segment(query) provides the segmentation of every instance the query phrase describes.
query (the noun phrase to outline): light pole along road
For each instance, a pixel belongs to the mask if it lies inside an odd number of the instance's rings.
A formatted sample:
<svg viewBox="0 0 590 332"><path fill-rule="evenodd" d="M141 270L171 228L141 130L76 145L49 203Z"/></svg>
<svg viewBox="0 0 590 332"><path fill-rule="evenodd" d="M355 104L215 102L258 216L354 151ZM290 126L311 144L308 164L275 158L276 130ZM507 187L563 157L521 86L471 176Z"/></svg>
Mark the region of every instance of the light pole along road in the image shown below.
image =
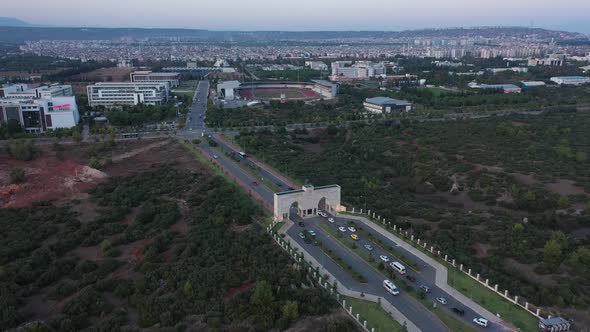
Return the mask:
<svg viewBox="0 0 590 332"><path fill-rule="evenodd" d="M319 223L327 223L329 227L346 226L348 219L335 216L336 222L331 224L319 217L315 217L304 220L307 227L315 231L319 240L329 249L341 258L355 270L366 278L367 284L362 284L353 279L350 274L332 260L327 258L321 249L317 246L305 243L298 235L302 228L296 227L291 227L287 234L293 241L297 241L301 246L319 262L325 265L322 267L335 276L342 285L354 291L379 296L384 300L389 302L418 327L423 331L441 331L450 330L434 314L401 289L401 295L393 296L384 289L382 284L385 277L368 262L353 252L319 226ZM244 170L233 160L224 153L218 151L238 153L232 147L213 136L207 137L217 143L217 149L204 142L200 143L200 147L210 159L215 159L226 171L239 179L248 186L247 190L257 193L268 204L272 207L274 199L274 193L268 188L262 185L261 181L270 181L283 191L292 189L289 184L266 170L256 167L257 172L255 176ZM454 316L474 329L484 331L504 331L501 325L492 323L485 329L474 324L471 319L481 316L449 295L435 285L435 272L433 268L409 252L398 252L411 259L422 268L420 273L408 272L417 278L414 287L423 284L430 286L431 292L426 297L434 303L436 297L445 297L448 302L447 306L437 303L439 310L448 310L450 315L450 308L459 307L465 311L465 316ZM209 81L201 81L196 90L195 97L190 113L187 118L187 125L185 129L180 135L186 138L196 138L212 133L206 129L205 121L208 99ZM389 255L376 244L362 238L358 242L359 248L363 248L364 244L370 244L374 249L374 256L377 260L381 254ZM368 227L364 230L398 251L397 245ZM247 164L256 165L247 158L243 158L240 162ZM299 216L295 216L292 221L297 224ZM344 236L351 235L347 232Z"/></svg>

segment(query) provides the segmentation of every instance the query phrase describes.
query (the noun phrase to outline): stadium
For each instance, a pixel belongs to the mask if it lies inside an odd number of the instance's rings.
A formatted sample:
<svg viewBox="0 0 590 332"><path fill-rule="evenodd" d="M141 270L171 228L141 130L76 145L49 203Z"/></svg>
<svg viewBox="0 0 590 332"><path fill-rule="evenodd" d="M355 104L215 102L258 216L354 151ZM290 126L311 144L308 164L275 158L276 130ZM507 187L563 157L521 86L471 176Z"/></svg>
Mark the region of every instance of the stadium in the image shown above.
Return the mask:
<svg viewBox="0 0 590 332"><path fill-rule="evenodd" d="M265 81L240 84L236 91L242 99L249 100L269 101L276 100L299 100L304 101L324 99L331 99L335 97L338 89L338 85L327 81L318 81L308 82L291 82Z"/></svg>

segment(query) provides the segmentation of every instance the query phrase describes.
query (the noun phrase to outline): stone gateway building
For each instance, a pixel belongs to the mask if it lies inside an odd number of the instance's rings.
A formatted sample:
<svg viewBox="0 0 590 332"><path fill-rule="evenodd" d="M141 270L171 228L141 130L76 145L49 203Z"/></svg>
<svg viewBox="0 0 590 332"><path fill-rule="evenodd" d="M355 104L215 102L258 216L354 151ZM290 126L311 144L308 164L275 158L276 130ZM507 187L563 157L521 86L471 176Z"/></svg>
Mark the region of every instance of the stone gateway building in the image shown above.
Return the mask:
<svg viewBox="0 0 590 332"><path fill-rule="evenodd" d="M295 213L303 218L316 216L320 209L333 213L341 210L341 187L338 185L332 185L316 187L309 185L304 185L301 190L297 190L275 193L274 196L274 219L278 221L289 219L290 213Z"/></svg>

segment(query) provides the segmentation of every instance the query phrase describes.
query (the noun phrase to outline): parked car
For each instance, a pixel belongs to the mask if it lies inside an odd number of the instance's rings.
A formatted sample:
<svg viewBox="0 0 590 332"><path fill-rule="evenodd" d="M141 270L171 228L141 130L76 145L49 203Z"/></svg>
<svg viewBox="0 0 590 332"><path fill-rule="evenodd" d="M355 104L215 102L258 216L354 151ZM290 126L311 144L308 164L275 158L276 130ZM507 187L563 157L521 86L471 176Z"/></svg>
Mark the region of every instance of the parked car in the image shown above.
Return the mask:
<svg viewBox="0 0 590 332"><path fill-rule="evenodd" d="M306 238L304 233L302 231L301 233L300 231L299 236L301 239L305 239Z"/></svg>
<svg viewBox="0 0 590 332"><path fill-rule="evenodd" d="M335 221L335 219L331 217L329 219L328 217L328 221L331 223L334 223Z"/></svg>
<svg viewBox="0 0 590 332"><path fill-rule="evenodd" d="M308 232L310 235L315 237L317 235L315 231L311 230L308 231Z"/></svg>
<svg viewBox="0 0 590 332"><path fill-rule="evenodd" d="M356 234L351 234L351 238L356 241L357 240L359 239L358 235Z"/></svg>
<svg viewBox="0 0 590 332"><path fill-rule="evenodd" d="M437 302L442 303L440 304L446 305L447 303L447 302L446 298L442 297L436 297Z"/></svg>
<svg viewBox="0 0 590 332"><path fill-rule="evenodd" d="M426 293L430 293L430 288L427 286L422 284L422 285L419 286L420 289Z"/></svg>
<svg viewBox="0 0 590 332"><path fill-rule="evenodd" d="M380 255L380 259L384 262L386 263L390 261L388 260L390 260L388 256L384 255Z"/></svg>
<svg viewBox="0 0 590 332"><path fill-rule="evenodd" d="M485 327L487 327L489 323L488 320L480 317L476 318L474 318L473 321L476 324Z"/></svg>
<svg viewBox="0 0 590 332"><path fill-rule="evenodd" d="M456 314L460 316L464 316L465 312L463 309L458 308L454 307L453 309L452 307L452 311Z"/></svg>
<svg viewBox="0 0 590 332"><path fill-rule="evenodd" d="M372 251L373 249L373 247L371 245L367 244L364 245L364 246L368 251Z"/></svg>
<svg viewBox="0 0 590 332"><path fill-rule="evenodd" d="M218 155L214 154L213 157L214 159L218 159L219 158Z"/></svg>
<svg viewBox="0 0 590 332"><path fill-rule="evenodd" d="M338 228L338 230L342 232L346 232L346 228L345 228L341 226L341 227Z"/></svg>
<svg viewBox="0 0 590 332"><path fill-rule="evenodd" d="M412 282L416 282L416 278L412 276L408 275L407 274L405 278L409 281Z"/></svg>
<svg viewBox="0 0 590 332"><path fill-rule="evenodd" d="M298 222L298 226L303 227L305 227L305 224L302 222Z"/></svg>
<svg viewBox="0 0 590 332"><path fill-rule="evenodd" d="M348 227L348 230L352 232L356 232L356 229L355 228L351 226L352 227Z"/></svg>

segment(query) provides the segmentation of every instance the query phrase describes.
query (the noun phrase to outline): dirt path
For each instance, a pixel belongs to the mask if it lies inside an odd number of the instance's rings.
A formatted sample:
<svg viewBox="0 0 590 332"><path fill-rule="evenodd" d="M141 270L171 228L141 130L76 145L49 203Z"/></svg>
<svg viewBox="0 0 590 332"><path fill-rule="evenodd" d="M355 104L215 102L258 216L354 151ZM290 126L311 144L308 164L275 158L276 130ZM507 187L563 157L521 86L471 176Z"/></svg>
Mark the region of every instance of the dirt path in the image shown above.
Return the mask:
<svg viewBox="0 0 590 332"><path fill-rule="evenodd" d="M164 140L164 141L151 144L147 146L133 150L133 151L128 152L115 156L111 158L112 162L116 163L126 159L131 158L149 150L169 144L172 141L168 140Z"/></svg>

